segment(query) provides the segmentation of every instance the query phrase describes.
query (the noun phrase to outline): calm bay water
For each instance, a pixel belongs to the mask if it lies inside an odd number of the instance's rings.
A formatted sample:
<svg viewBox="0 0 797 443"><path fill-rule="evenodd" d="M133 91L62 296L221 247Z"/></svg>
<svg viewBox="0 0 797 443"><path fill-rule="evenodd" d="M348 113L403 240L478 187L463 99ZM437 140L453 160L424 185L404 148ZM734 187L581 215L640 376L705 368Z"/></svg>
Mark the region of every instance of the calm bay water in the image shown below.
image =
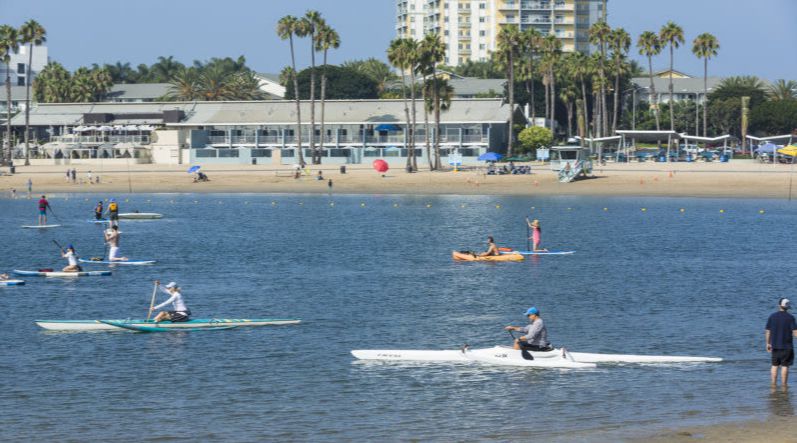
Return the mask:
<svg viewBox="0 0 797 443"><path fill-rule="evenodd" d="M120 208L164 213L165 220L122 222L122 253L131 258L161 260L157 266L118 269L112 277L69 280L29 278L27 286L0 290L0 440L106 440L113 437L142 440L322 441L327 440L502 440L612 438L650 429L794 413L795 395L771 395L768 386L768 357L763 348L763 324L780 296L796 296L790 269L795 260L792 233L797 206L784 201L688 199L351 196L200 195L132 195ZM605 366L586 371L525 370L464 365L354 363L349 350L379 348L454 349L466 342L476 347L510 343L502 325L524 322L523 313L531 304L541 308L553 343L579 351L723 356L729 361L713 365ZM17 228L35 221L35 201L0 199L0 224L5 230L0 271L64 266L51 240L74 243L83 258L102 254L101 228L86 222L99 196L58 195L50 201L64 227L45 232ZM301 317L303 325L208 332L156 334L108 333L45 333L34 325L35 318L76 319L144 317L155 278L179 282L195 317ZM497 264L451 262L451 249L482 249L489 233L503 246L525 247L525 215L542 220L544 242L549 248L578 250L575 255Z"/></svg>

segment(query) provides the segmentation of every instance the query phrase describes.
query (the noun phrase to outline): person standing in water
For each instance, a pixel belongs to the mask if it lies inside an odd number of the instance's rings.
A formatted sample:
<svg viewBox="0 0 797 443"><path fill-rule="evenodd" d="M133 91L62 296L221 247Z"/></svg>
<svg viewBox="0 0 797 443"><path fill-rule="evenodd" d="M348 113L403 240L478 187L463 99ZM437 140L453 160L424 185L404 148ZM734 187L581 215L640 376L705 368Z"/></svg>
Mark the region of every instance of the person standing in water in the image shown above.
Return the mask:
<svg viewBox="0 0 797 443"><path fill-rule="evenodd" d="M547 252L547 249L541 248L541 229L539 220L536 219L532 221L526 218L527 223L532 232L532 236L530 238L532 241L533 246L532 251L537 252Z"/></svg>
<svg viewBox="0 0 797 443"><path fill-rule="evenodd" d="M62 257L68 260L68 265L61 270L64 272L81 272L82 270L78 263L78 257L73 246L74 245L69 244L66 251L61 251Z"/></svg>
<svg viewBox="0 0 797 443"><path fill-rule="evenodd" d="M38 203L39 216L38 217L38 224L41 226L47 224L47 210L51 208L49 203L44 194L42 196Z"/></svg>
<svg viewBox="0 0 797 443"><path fill-rule="evenodd" d="M184 301L180 289L175 282L171 282L165 286L161 286L159 281L155 281L155 285L163 292L169 296L169 299L158 305L151 308L151 311L158 310L170 304L172 305L172 310L158 312L153 321L157 323L161 321L168 320L174 322L184 322L190 320L191 313Z"/></svg>
<svg viewBox="0 0 797 443"><path fill-rule="evenodd" d="M790 301L786 298L781 298L778 303L778 312L772 314L768 319L765 330L766 348L767 352L771 353L771 383L774 387L777 383L778 368L780 368L781 382L783 386L788 386L788 379L789 367L793 364L794 358L793 337L797 336L797 322L794 316L787 312L790 307Z"/></svg>
<svg viewBox="0 0 797 443"><path fill-rule="evenodd" d="M112 262L115 261L128 261L128 257L118 257L119 253L119 248L120 234L118 230L118 226L113 225L104 232L104 236L105 242L109 245L109 249L108 260Z"/></svg>

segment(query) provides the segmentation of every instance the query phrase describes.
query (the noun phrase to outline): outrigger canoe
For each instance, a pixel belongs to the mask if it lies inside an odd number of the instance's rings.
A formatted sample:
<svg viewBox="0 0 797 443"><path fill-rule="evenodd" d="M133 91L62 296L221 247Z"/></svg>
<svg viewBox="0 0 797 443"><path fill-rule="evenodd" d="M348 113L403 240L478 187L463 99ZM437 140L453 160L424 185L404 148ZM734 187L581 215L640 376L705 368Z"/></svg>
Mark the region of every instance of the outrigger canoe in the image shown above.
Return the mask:
<svg viewBox="0 0 797 443"><path fill-rule="evenodd" d="M504 254L496 256L487 256L481 257L471 252L465 251L452 251L452 258L456 261L491 261L495 262L512 261L520 261L524 260L523 255L517 254Z"/></svg>
<svg viewBox="0 0 797 443"><path fill-rule="evenodd" d="M119 219L125 219L144 220L159 219L163 218L163 214L153 213L134 212L132 213L121 213L118 215Z"/></svg>
<svg viewBox="0 0 797 443"><path fill-rule="evenodd" d="M156 322L141 319L133 320L35 320L36 324L41 328L54 331L125 331L150 332L185 331L203 329L212 329L236 327L274 326L300 324L301 319L278 319L265 318L261 319L194 319L184 322L173 323L169 321Z"/></svg>
<svg viewBox="0 0 797 443"><path fill-rule="evenodd" d="M510 347L502 346L496 346L491 348L471 349L466 347L461 350L355 350L350 353L359 360L434 362L475 362L496 365L553 368L581 368L594 367L599 363L626 363L649 364L700 363L721 362L722 358L710 357L637 355L584 353L571 352L563 348L544 352L514 350Z"/></svg>
<svg viewBox="0 0 797 443"><path fill-rule="evenodd" d="M84 263L90 264L113 265L125 265L129 266L144 265L151 265L157 262L154 260L123 260L119 261L99 260L83 259L79 259L79 262Z"/></svg>
<svg viewBox="0 0 797 443"><path fill-rule="evenodd" d="M112 271L89 271L73 272L51 271L33 271L15 270L12 272L16 275L25 276L50 277L73 277L108 276L112 275Z"/></svg>
<svg viewBox="0 0 797 443"><path fill-rule="evenodd" d="M7 279L9 280L0 280L0 286L20 286L25 284L25 281L23 280Z"/></svg>

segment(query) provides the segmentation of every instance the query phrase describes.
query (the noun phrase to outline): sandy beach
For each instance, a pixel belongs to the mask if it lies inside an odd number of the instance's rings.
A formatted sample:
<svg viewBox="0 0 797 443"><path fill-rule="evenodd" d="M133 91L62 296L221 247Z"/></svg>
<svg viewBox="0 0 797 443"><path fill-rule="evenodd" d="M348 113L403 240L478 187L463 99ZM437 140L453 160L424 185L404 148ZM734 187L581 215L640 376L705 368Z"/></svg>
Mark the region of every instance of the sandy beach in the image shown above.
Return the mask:
<svg viewBox="0 0 797 443"><path fill-rule="evenodd" d="M680 443L699 441L706 442L761 443L767 442L774 443L797 442L797 419L793 416L788 417L774 416L765 420L728 423L706 426L694 426L663 432L656 435L630 440L634 442L661 443L669 442Z"/></svg>
<svg viewBox="0 0 797 443"><path fill-rule="evenodd" d="M534 195L656 196L766 198L787 199L794 192L792 166L764 164L741 160L729 163L647 163L609 164L595 168L594 177L570 183L558 183L556 174L545 165L532 163L533 175L485 175L483 169L477 168L457 172L451 171L431 172L425 169L411 175L394 168L383 177L366 165L348 165L346 174L341 174L335 165L309 166L306 174L298 179L293 178L290 167L245 166L239 165L223 166L215 165L201 169L211 178L210 182L192 183L192 175L186 173L187 166L133 165L128 167L77 166L77 183L68 183L65 176L66 166L18 166L14 176L4 175L0 177L0 190L9 191L14 188L19 196L26 193L28 179L32 180L34 193L92 192L115 193L192 193L321 193L360 194ZM88 184L88 170L94 179L100 176L100 184ZM316 179L320 170L325 180Z"/></svg>

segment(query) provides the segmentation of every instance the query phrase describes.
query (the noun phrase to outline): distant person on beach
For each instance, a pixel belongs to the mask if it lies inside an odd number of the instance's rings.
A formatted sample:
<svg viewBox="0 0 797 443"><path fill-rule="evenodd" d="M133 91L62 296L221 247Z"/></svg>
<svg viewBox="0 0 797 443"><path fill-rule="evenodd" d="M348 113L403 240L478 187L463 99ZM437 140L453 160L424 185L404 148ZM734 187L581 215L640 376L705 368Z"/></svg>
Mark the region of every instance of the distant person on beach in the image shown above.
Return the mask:
<svg viewBox="0 0 797 443"><path fill-rule="evenodd" d="M128 261L128 257L118 257L119 253L119 248L120 234L118 230L118 226L112 226L104 232L104 237L105 241L109 246L108 261Z"/></svg>
<svg viewBox="0 0 797 443"><path fill-rule="evenodd" d="M501 255L499 249L495 243L493 236L488 236L487 239L488 247L487 251L477 255L480 257L493 256L497 256Z"/></svg>
<svg viewBox="0 0 797 443"><path fill-rule="evenodd" d="M504 330L511 331L517 331L525 334L515 340L513 348L516 350L533 351L539 351L543 352L552 350L547 338L547 330L540 315L540 311L535 307L531 307L526 311L526 315L529 321L529 325L523 327L513 326L507 326Z"/></svg>
<svg viewBox="0 0 797 443"><path fill-rule="evenodd" d="M331 191L333 187L333 183L332 179L329 179L328 182L328 189Z"/></svg>
<svg viewBox="0 0 797 443"><path fill-rule="evenodd" d="M322 171L318 171L317 178L318 181L323 181L324 179Z"/></svg>
<svg viewBox="0 0 797 443"><path fill-rule="evenodd" d="M28 179L27 184L28 197L30 198L30 196L32 192L32 180L30 179Z"/></svg>
<svg viewBox="0 0 797 443"><path fill-rule="evenodd" d="M71 171L71 178L73 183L76 183L77 181L77 173L75 168L74 167Z"/></svg>
<svg viewBox="0 0 797 443"><path fill-rule="evenodd" d="M89 184L93 184L93 180L91 171L88 171L86 175Z"/></svg>
<svg viewBox="0 0 797 443"><path fill-rule="evenodd" d="M46 195L42 195L38 203L38 207L39 213L38 222L39 226L47 224L47 210L51 208L49 203L45 196Z"/></svg>
<svg viewBox="0 0 797 443"><path fill-rule="evenodd" d="M66 181L68 184L71 180L71 176L70 171L71 173L70 169L67 169L66 172Z"/></svg>
<svg viewBox="0 0 797 443"><path fill-rule="evenodd" d="M68 261L68 265L61 270L64 272L79 272L83 270L78 263L78 257L72 244L67 246L67 250L61 252L63 258L66 258Z"/></svg>
<svg viewBox="0 0 797 443"><path fill-rule="evenodd" d="M797 336L797 322L794 316L788 313L790 306L790 301L786 298L781 298L778 302L778 312L771 314L768 319L765 330L766 346L767 352L771 353L771 383L774 387L777 383L778 368L780 368L781 382L783 386L788 386L788 377L789 367L793 364L794 358L793 337Z"/></svg>
<svg viewBox="0 0 797 443"><path fill-rule="evenodd" d="M96 205L94 210L95 214L95 220L102 220L103 216L104 208L103 203L102 201L98 201L97 205Z"/></svg>
<svg viewBox="0 0 797 443"><path fill-rule="evenodd" d="M540 248L541 242L541 229L539 220L536 219L532 221L526 218L527 223L532 232L532 236L530 238L532 241L533 246L532 250L536 252L547 252L548 249Z"/></svg>

